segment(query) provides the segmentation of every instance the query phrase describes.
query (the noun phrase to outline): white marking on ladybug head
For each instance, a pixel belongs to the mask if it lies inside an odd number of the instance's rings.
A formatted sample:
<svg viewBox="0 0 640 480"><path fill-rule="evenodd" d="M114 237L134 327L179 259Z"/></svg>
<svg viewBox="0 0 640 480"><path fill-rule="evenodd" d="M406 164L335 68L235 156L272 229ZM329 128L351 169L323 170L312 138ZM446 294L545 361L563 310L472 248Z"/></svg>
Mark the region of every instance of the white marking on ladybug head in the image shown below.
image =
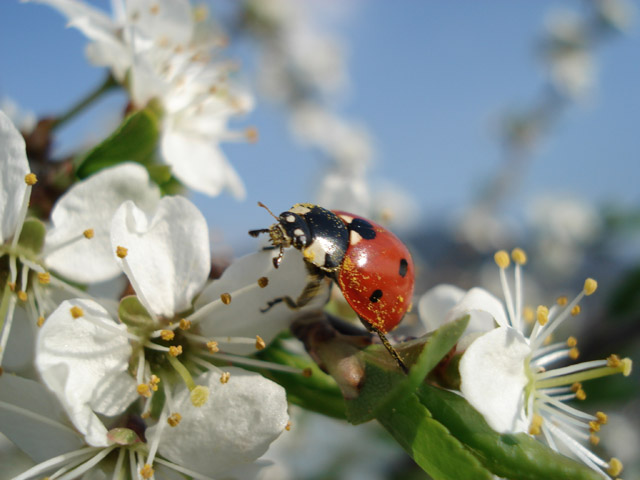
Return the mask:
<svg viewBox="0 0 640 480"><path fill-rule="evenodd" d="M316 238L312 243L305 248L303 254L305 259L310 263L319 267L325 267L325 262L327 250L327 246L320 241L318 241L323 239Z"/></svg>
<svg viewBox="0 0 640 480"><path fill-rule="evenodd" d="M285 217L285 220L290 223L291 223L295 222L296 219L294 215L289 215Z"/></svg>
<svg viewBox="0 0 640 480"><path fill-rule="evenodd" d="M293 231L294 235L299 236L303 236L304 234L303 230L299 228L298 228Z"/></svg>
<svg viewBox="0 0 640 480"><path fill-rule="evenodd" d="M339 215L339 216L347 225L352 223L350 222L352 222L354 218L352 216L346 215Z"/></svg>
<svg viewBox="0 0 640 480"><path fill-rule="evenodd" d="M349 239L349 244L351 245L355 245L360 242L363 238L357 231L351 229Z"/></svg>
<svg viewBox="0 0 640 480"><path fill-rule="evenodd" d="M311 209L301 204L295 204L289 211L296 214L303 215L304 215L311 211Z"/></svg>

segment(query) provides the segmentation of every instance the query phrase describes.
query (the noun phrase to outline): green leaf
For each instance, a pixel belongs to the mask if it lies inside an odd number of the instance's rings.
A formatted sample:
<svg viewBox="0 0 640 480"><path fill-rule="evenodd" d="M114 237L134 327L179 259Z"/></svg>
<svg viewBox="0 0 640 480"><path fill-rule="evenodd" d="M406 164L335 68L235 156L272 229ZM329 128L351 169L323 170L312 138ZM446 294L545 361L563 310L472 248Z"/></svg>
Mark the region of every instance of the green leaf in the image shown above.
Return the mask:
<svg viewBox="0 0 640 480"><path fill-rule="evenodd" d="M470 317L466 316L449 323L427 336L395 346L397 351L407 364L411 366L408 375L403 374L397 367L391 357L381 345L375 345L367 348L357 354L362 359L364 366L364 379L358 386L358 395L347 400L347 419L354 424L362 423L378 417L379 413L392 408L395 402L413 392L428 374L455 345L467 326Z"/></svg>
<svg viewBox="0 0 640 480"><path fill-rule="evenodd" d="M284 387L289 401L306 409L332 417L345 419L345 404L340 390L334 379L325 373L308 357L295 354L286 349L281 341L277 340L256 355L259 359L293 367L302 371L306 370L311 372L311 376L305 376L299 373L291 373L266 369L257 369L260 373Z"/></svg>
<svg viewBox="0 0 640 480"><path fill-rule="evenodd" d="M137 162L143 164L147 164L156 148L159 134L157 116L149 107L135 112L126 117L118 128L107 138L101 143L95 147L77 162L76 173L79 178L83 179L105 168L129 161Z"/></svg>
<svg viewBox="0 0 640 480"><path fill-rule="evenodd" d="M397 400L392 407L387 409L378 416L378 420L411 456L421 468L435 480L458 480L462 479L491 480L493 476L472 453L468 451L462 443L448 432L446 428L432 417L429 411L418 399L417 395L413 393L405 397Z"/></svg>
<svg viewBox="0 0 640 480"><path fill-rule="evenodd" d="M132 295L123 298L120 302L118 309L118 315L121 321L129 327L136 329L151 330L154 328L154 322L147 310L140 302L137 296Z"/></svg>
<svg viewBox="0 0 640 480"><path fill-rule="evenodd" d="M602 480L600 475L583 465L550 449L535 439L523 433L517 434L499 434L490 428L480 413L473 409L464 398L454 393L424 384L415 392L419 400L431 413L433 419L441 424L457 439L469 449L487 469L500 477L515 480ZM461 476L457 478L477 478Z"/></svg>
<svg viewBox="0 0 640 480"><path fill-rule="evenodd" d="M46 233L46 228L43 222L35 218L27 218L24 222L20 235L19 242L18 240L19 245L32 251L35 253L39 253L41 251L44 244Z"/></svg>

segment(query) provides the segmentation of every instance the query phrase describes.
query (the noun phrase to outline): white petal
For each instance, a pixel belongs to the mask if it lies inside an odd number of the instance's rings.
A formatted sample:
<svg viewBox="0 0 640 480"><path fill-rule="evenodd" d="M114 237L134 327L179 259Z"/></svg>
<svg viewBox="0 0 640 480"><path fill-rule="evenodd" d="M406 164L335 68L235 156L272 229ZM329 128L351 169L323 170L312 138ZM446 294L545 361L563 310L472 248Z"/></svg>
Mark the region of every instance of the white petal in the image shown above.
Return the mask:
<svg viewBox="0 0 640 480"><path fill-rule="evenodd" d="M154 208L158 204L160 197L159 188L150 180L146 169L138 164L129 163L106 169L73 186L69 191L58 200L51 214L52 227L47 233L45 247L45 262L49 268L72 280L83 283L94 283L109 280L119 275L121 271L114 258L110 238L110 229L113 215L123 202L131 200L141 208L148 209ZM77 241L56 250L54 249L79 236L87 229L94 229L94 238L88 239L82 237ZM54 250L47 256L47 250Z"/></svg>
<svg viewBox="0 0 640 480"><path fill-rule="evenodd" d="M525 431L527 427L524 417L524 390L529 382L525 370L525 360L531 353L528 343L521 333L510 327L501 327L493 330L479 337L468 347L460 362L459 369L461 377L461 391L468 402L481 413L492 428L500 433Z"/></svg>
<svg viewBox="0 0 640 480"><path fill-rule="evenodd" d="M300 252L292 249L286 251L279 268L275 269L271 259L277 254L277 250L263 250L238 259L227 268L220 279L213 281L203 292L196 302L196 310L213 301L218 301L222 293L230 293L233 301L228 305L220 305L200 323L201 333L206 336L253 336L260 335L267 343L299 317L305 315L314 310L320 310L328 300L328 280L312 301L301 309L296 310L289 308L283 301L264 312L260 310L267 308L269 301L286 296L296 300L309 280L307 268ZM251 346L228 345L223 350L238 353L249 353L255 349ZM268 278L268 285L261 289L257 284L257 280L262 277ZM237 291L247 286L252 289L243 293Z"/></svg>
<svg viewBox="0 0 640 480"><path fill-rule="evenodd" d="M19 408L11 411L0 406L0 430L15 444L37 462L80 448L84 443L81 436L74 431L59 402L43 385L35 381L22 378L13 375L5 374L0 377L0 401Z"/></svg>
<svg viewBox="0 0 640 480"><path fill-rule="evenodd" d="M218 196L225 188L229 188L236 197L240 198L244 197L244 188L238 176L213 140L197 135L187 133L171 127L163 128L163 133L161 141L161 153L165 162L171 166L174 175L189 188L207 195Z"/></svg>
<svg viewBox="0 0 640 480"><path fill-rule="evenodd" d="M447 317L448 312L461 301L465 294L464 290L456 286L448 284L442 284L434 287L421 296L418 305L418 311L420 320L428 331L435 330L444 324Z"/></svg>
<svg viewBox="0 0 640 480"><path fill-rule="evenodd" d="M206 221L198 209L189 201L182 197L163 197L154 213L149 214L136 207L132 202L126 202L116 213L113 219L111 232L112 252L119 246L129 249L126 259L136 284L136 292L147 302L146 306L155 314L167 317L191 308L194 296L201 291L208 277L210 266L209 235Z"/></svg>
<svg viewBox="0 0 640 480"><path fill-rule="evenodd" d="M26 188L25 177L29 172L29 165L27 160L25 143L23 137L4 113L0 110L0 234L0 244L10 238L15 231Z"/></svg>
<svg viewBox="0 0 640 480"><path fill-rule="evenodd" d="M36 365L44 382L59 399L77 429L84 434L87 443L96 446L104 446L108 444L105 427L91 408L97 403L96 394L103 391L106 380L113 389L123 393L119 397L115 397L108 411L111 415L123 412L136 397L136 385L134 379L126 373L132 351L126 336L126 327L112 320L104 308L92 300L76 299L62 303L48 318L40 330L36 346ZM69 311L74 305L83 309L84 315L74 319Z"/></svg>
<svg viewBox="0 0 640 480"><path fill-rule="evenodd" d="M135 18L131 23L146 36L161 44L167 44L167 47L174 48L179 45L185 45L191 38L193 32L194 22L191 6L188 0L131 0L125 3L129 20Z"/></svg>
<svg viewBox="0 0 640 480"><path fill-rule="evenodd" d="M258 374L231 367L224 369L232 374L227 384L221 384L219 374L208 372L196 379L196 383L208 386L210 393L208 400L202 407L193 407L188 390L184 387L174 396L175 410L181 413L182 421L175 427L164 427L158 452L171 461L215 478L218 473L253 461L265 453L271 442L277 438L287 425L288 419L286 394L283 388ZM159 430L156 425L146 431L150 444Z"/></svg>
<svg viewBox="0 0 640 480"><path fill-rule="evenodd" d="M480 288L471 288L464 296L456 306L450 310L447 316L446 322L449 322L468 314L470 315L470 321L467 330L468 333L475 332L485 332L494 328L494 321L500 326L508 326L507 317L502 302L493 295L485 290Z"/></svg>

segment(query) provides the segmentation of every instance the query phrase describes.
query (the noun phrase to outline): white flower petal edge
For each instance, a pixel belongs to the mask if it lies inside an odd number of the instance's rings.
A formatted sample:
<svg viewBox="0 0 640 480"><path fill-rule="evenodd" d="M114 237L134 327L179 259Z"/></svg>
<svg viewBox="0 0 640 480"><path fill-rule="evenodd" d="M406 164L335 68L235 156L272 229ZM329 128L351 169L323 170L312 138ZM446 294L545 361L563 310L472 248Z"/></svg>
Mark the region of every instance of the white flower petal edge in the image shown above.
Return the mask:
<svg viewBox="0 0 640 480"><path fill-rule="evenodd" d="M15 231L20 216L20 212L27 186L25 182L25 177L30 171L27 159L24 139L8 117L0 110L0 235L0 244L10 238Z"/></svg>
<svg viewBox="0 0 640 480"><path fill-rule="evenodd" d="M524 392L529 380L525 372L525 360L531 353L528 342L521 333L510 327L499 327L477 338L467 349L461 359L459 368L462 381L460 390L469 403L482 414L492 428L500 433L528 431L527 419L523 417L524 409Z"/></svg>
<svg viewBox="0 0 640 480"><path fill-rule="evenodd" d="M419 318L428 332L436 329L443 325L448 317L447 313L461 301L465 294L464 290L456 286L448 284L442 284L434 287L429 290L421 296L418 305Z"/></svg>
<svg viewBox="0 0 640 480"><path fill-rule="evenodd" d="M230 304L221 306L200 320L201 333L205 336L240 336L253 337L258 334L268 343L279 333L290 326L292 321L314 309L321 309L328 299L328 285L324 288L303 308L296 310L291 309L283 301L264 311L270 301L287 295L295 300L301 293L308 280L308 272L302 257L295 252L285 254L279 268L274 270L272 259L274 255L274 250L263 250L235 260L224 272L220 279L214 281L206 287L195 303L196 313L207 308L206 305L218 301L222 293L230 293L232 300ZM251 353L255 350L252 345L230 344L225 347L225 351L232 353ZM258 284L258 278L267 278L268 284L262 289Z"/></svg>
<svg viewBox="0 0 640 480"><path fill-rule="evenodd" d="M149 428L146 434L150 444L158 440L155 436L161 435L158 452L169 460L206 475L215 477L219 473L253 461L265 453L272 441L276 439L285 428L289 419L284 388L258 374L231 367L226 370L231 374L228 383L221 384L219 374L207 372L196 379L196 383L209 387L209 400L202 406L196 407L191 403L190 392L186 387L182 387L174 394L173 409L181 414L182 418L177 427L157 426Z"/></svg>
<svg viewBox="0 0 640 480"><path fill-rule="evenodd" d="M126 335L126 327L112 320L105 309L92 300L75 299L63 303L52 313L39 331L36 346L36 366L46 386L56 395L75 426L85 437L86 442L93 446L105 446L109 444L106 436L107 430L95 412L110 415L121 414L137 396L135 381L127 372L132 351ZM120 393L109 398L110 406L106 409L96 394L110 390ZM75 315L81 314L77 319L70 310L78 306L82 311L74 310Z"/></svg>
<svg viewBox="0 0 640 480"><path fill-rule="evenodd" d="M110 238L110 227L113 216L123 202L130 199L141 208L147 210L155 208L160 200L160 190L150 179L146 169L138 164L126 163L102 171L75 185L57 201L51 215L52 227L47 233L45 247L45 261L48 267L68 278L83 283L95 283L109 280L121 274L121 270L113 255ZM88 229L93 229L93 237L89 240L83 236L83 232Z"/></svg>
<svg viewBox="0 0 640 480"><path fill-rule="evenodd" d="M470 321L465 333L482 332L486 332L494 327L494 320L499 326L504 327L509 325L505 311L502 302L493 295L482 288L472 288L467 292L456 306L450 310L446 318L445 323L453 321L467 314L470 314Z"/></svg>
<svg viewBox="0 0 640 480"><path fill-rule="evenodd" d="M119 247L127 248L127 257L118 261L134 286L137 294L150 313L171 318L177 313L191 308L194 296L201 291L208 277L210 269L209 235L206 221L198 209L189 201L182 197L163 197L154 213L146 213L130 201L123 203L114 216L111 229L111 240L113 252Z"/></svg>
<svg viewBox="0 0 640 480"><path fill-rule="evenodd" d="M0 430L16 445L31 457L34 461L39 462L81 447L84 443L81 436L71 427L67 418L57 399L41 383L9 374L5 374L0 377Z"/></svg>

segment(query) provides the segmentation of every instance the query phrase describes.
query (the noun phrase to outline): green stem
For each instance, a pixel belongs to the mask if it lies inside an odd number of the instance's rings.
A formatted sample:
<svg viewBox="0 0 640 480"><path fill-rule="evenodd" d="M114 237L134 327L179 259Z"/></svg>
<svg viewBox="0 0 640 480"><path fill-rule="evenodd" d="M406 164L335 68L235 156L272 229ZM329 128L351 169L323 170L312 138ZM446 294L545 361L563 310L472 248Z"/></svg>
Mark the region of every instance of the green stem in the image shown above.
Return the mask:
<svg viewBox="0 0 640 480"><path fill-rule="evenodd" d="M61 127L67 122L72 119L108 91L118 85L118 84L114 77L110 73L103 82L95 89L79 101L64 113L56 118L52 123L51 130L54 130Z"/></svg>

